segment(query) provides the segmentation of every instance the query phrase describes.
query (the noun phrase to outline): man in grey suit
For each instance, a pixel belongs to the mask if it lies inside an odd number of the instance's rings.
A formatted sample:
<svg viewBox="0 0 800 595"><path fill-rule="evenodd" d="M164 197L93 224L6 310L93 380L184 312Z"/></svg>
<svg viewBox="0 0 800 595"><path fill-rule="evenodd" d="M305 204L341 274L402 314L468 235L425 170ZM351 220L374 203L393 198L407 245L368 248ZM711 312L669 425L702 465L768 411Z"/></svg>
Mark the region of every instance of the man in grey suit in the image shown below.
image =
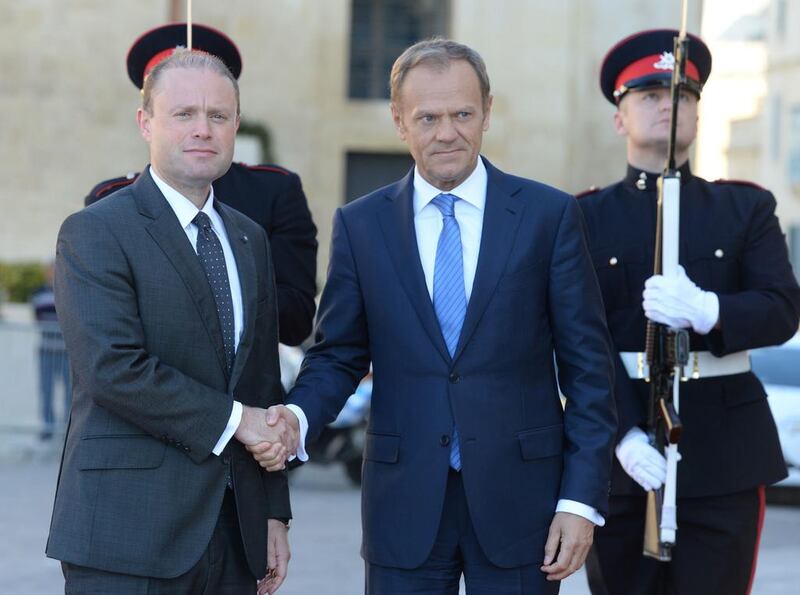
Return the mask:
<svg viewBox="0 0 800 595"><path fill-rule="evenodd" d="M291 513L285 471L265 473L243 447L265 439L291 442L290 429L265 425L266 408L283 400L279 375L276 301L268 241L262 227L215 200L210 183L229 169L239 117L238 83L221 61L207 54L180 50L155 68L147 80L137 118L142 135L150 146L151 165L134 184L66 219L57 242L56 301L74 377L74 395L46 554L62 561L67 593L180 593L255 594L259 578L262 592L275 593L285 577L289 555L287 527Z"/></svg>

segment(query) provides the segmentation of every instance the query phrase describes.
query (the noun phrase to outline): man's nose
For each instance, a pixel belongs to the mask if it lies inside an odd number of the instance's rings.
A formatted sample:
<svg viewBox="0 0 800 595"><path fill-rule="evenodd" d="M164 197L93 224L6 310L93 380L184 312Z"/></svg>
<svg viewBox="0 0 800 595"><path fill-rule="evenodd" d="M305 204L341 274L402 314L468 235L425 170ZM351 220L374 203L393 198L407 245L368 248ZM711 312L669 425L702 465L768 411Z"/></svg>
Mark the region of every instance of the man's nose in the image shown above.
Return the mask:
<svg viewBox="0 0 800 595"><path fill-rule="evenodd" d="M209 123L207 118L203 116L196 119L193 134L194 137L199 138L210 138L210 128Z"/></svg>
<svg viewBox="0 0 800 595"><path fill-rule="evenodd" d="M444 142L451 142L456 139L458 135L457 130L452 119L448 117L445 117L440 119L437 129L437 140Z"/></svg>

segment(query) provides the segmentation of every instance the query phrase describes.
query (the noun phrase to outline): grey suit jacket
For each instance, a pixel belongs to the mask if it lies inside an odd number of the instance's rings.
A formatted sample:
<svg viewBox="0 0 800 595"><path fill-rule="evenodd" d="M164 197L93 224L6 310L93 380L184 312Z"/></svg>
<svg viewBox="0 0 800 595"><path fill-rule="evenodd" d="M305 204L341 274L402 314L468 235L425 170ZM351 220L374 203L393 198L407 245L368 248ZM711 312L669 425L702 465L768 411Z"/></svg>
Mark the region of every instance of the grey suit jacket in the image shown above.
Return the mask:
<svg viewBox="0 0 800 595"><path fill-rule="evenodd" d="M46 555L71 563L114 572L166 578L181 575L199 560L211 537L224 495L227 468L232 476L247 559L254 576L263 577L266 568L267 518L291 517L285 473L266 474L234 438L219 457L211 452L226 426L234 398L248 405L266 406L283 401L278 361L276 300L268 242L264 231L247 217L217 202L235 256L243 294L245 328L232 371L228 374L215 302L203 269L176 216L147 172L113 199L102 201L67 218L58 236L56 267L56 304L74 376L74 394Z"/></svg>

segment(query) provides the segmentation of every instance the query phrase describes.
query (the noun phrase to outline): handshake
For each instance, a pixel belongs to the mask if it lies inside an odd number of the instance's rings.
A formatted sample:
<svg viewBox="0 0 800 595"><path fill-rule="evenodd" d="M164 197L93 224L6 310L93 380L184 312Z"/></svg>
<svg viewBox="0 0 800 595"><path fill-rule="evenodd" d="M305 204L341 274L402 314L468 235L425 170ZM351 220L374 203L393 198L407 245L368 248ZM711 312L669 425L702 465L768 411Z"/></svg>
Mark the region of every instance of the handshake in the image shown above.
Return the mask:
<svg viewBox="0 0 800 595"><path fill-rule="evenodd" d="M276 471L284 469L288 458L296 455L299 446L300 430L298 419L294 413L283 405L277 405L266 409L254 407L244 406L241 421L234 435L237 440L242 443L260 465L268 471Z"/></svg>

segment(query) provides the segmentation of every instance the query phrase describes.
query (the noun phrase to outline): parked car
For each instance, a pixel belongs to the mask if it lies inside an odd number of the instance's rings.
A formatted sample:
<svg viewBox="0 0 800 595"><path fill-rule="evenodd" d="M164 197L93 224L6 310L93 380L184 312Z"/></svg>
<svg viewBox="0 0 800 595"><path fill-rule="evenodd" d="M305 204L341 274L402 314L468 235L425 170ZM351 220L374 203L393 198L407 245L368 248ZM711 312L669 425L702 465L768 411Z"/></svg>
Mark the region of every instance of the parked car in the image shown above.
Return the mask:
<svg viewBox="0 0 800 595"><path fill-rule="evenodd" d="M800 503L800 333L782 345L754 350L751 353L752 368L764 384L768 397L768 401L776 422L783 452L789 471L789 477L775 486L777 488L788 488L782 496L777 490L771 490L775 499Z"/></svg>

